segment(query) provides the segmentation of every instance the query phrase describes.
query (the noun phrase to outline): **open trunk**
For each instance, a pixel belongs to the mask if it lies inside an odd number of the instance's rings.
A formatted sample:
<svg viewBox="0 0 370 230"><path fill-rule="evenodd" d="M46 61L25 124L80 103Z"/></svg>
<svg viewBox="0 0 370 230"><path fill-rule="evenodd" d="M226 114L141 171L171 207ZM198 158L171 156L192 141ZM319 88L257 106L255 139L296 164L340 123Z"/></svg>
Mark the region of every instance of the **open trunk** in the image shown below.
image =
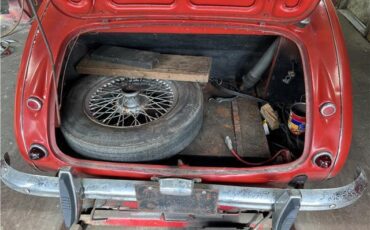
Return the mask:
<svg viewBox="0 0 370 230"><path fill-rule="evenodd" d="M248 167L288 163L297 159L302 155L304 143L304 131L298 135L293 133L293 128L287 125L291 120L291 109L293 105L301 105L301 112L305 110L305 86L302 66L302 62L298 48L293 42L285 38L276 36L238 35L153 34L103 33L90 33L79 36L77 40L70 43L64 62L64 71L59 84L60 99L62 106L62 124L70 112L67 104L71 95L70 91L84 79L98 79L103 77L78 73L76 68L83 58L91 57L92 53L103 46L128 48L132 50L147 51L163 55L181 55L201 57L209 57L212 61L209 73L209 81L201 83L191 83L199 86L202 96L202 121L198 123L199 128L185 146L184 141L178 144L183 146L176 148L177 152L171 156L147 160L143 159L127 161L146 164L204 166L235 167ZM273 52L266 68L262 68L261 75L251 87L243 90L244 80L250 71L259 64L273 44L277 44ZM91 159L87 154L83 154L67 140L65 132L58 127L56 133L59 148L66 154L76 158ZM262 107L267 104L273 109L268 111L278 116L277 124L269 124L270 119L261 113ZM112 128L112 133L125 133L128 129ZM90 157L93 159L103 161L117 161L112 158L103 158ZM225 138L231 140L232 150L225 142ZM121 76L130 79L136 79L136 76ZM147 128L148 135L156 133ZM93 130L85 135L95 135ZM119 120L115 120L116 124L121 124ZM198 128L192 128L189 132ZM80 118L75 116L76 121ZM117 76L112 78L121 78ZM116 160L121 162L125 160Z"/></svg>

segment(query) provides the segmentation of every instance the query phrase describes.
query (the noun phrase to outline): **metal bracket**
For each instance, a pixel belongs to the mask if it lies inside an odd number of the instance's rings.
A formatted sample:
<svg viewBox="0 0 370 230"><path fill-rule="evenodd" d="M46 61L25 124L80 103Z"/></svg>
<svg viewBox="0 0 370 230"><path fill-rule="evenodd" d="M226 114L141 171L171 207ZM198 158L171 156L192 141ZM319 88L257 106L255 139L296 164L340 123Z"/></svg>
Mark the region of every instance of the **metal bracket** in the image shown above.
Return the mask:
<svg viewBox="0 0 370 230"><path fill-rule="evenodd" d="M301 202L302 196L299 190L294 189L292 190L288 190L282 193L280 197L277 200L274 206L274 212L272 216L272 222L273 230L290 230L295 221L301 205Z"/></svg>
<svg viewBox="0 0 370 230"><path fill-rule="evenodd" d="M310 18L306 18L302 20L296 24L298 27L303 28L307 26L309 23L310 25L311 19Z"/></svg>
<svg viewBox="0 0 370 230"><path fill-rule="evenodd" d="M62 211L65 227L69 229L75 224L77 223L79 219L82 201L81 197L82 191L82 186L81 179L75 178L72 174L72 170L69 166L65 168L62 168L59 172L58 176L59 180L59 184L60 204Z"/></svg>

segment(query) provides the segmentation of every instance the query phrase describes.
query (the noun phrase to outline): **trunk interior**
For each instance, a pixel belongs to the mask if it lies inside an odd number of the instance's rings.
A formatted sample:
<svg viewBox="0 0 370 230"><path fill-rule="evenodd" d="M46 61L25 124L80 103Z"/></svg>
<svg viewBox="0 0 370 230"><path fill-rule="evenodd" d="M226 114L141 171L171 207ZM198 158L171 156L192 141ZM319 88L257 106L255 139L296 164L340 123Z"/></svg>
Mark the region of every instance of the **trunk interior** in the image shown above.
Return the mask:
<svg viewBox="0 0 370 230"><path fill-rule="evenodd" d="M103 45L108 46L115 46L144 51L149 51L162 54L199 56L210 57L212 61L208 83L199 83L203 96L203 120L201 129L192 142L175 155L168 158L139 162L143 164L156 164L176 166L183 164L191 166L246 167L265 165L283 164L294 161L301 156L303 151L305 134L294 135L288 125L292 106L298 104L305 106L305 84L301 57L297 46L291 41L285 38L276 36L238 35L153 34L100 33L90 33L79 36L75 41L70 42L64 62L62 74L59 84L60 102L63 107L69 92L80 79L93 77L77 72L76 67L81 60ZM261 59L276 40L278 44L267 67L263 71L256 84L241 93L252 96L252 98L232 95L228 92L239 88L243 83L243 77L258 64ZM75 158L88 159L69 145L61 129L56 128L56 138L59 147L62 152ZM269 125L265 116L261 112L261 108L268 102L278 118L278 126L272 129ZM235 151L233 154L224 142L227 135L231 140ZM221 85L230 91L221 90L216 85Z"/></svg>

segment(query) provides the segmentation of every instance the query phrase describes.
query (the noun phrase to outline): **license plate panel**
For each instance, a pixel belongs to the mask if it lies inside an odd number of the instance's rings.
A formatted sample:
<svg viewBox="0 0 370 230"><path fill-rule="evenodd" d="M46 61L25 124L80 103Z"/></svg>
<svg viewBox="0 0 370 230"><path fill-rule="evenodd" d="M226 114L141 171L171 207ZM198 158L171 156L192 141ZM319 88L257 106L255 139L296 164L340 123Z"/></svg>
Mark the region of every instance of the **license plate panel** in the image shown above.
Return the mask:
<svg viewBox="0 0 370 230"><path fill-rule="evenodd" d="M157 186L152 186L138 185L135 187L136 193L136 197L138 204L138 208L143 211L158 211L166 213L173 213L196 214L216 214L217 210L218 192L214 190L194 188L192 194L188 196L170 195L166 195L162 194Z"/></svg>

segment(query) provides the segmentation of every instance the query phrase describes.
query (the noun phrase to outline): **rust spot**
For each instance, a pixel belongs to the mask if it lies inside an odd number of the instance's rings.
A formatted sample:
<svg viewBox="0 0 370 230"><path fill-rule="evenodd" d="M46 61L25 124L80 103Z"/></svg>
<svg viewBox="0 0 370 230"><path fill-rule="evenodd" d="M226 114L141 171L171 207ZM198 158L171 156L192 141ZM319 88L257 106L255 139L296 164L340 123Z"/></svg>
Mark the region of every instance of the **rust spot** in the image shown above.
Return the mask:
<svg viewBox="0 0 370 230"><path fill-rule="evenodd" d="M230 109L224 106L218 106L216 109L216 111L217 115L222 117L225 118L229 117L230 115Z"/></svg>

